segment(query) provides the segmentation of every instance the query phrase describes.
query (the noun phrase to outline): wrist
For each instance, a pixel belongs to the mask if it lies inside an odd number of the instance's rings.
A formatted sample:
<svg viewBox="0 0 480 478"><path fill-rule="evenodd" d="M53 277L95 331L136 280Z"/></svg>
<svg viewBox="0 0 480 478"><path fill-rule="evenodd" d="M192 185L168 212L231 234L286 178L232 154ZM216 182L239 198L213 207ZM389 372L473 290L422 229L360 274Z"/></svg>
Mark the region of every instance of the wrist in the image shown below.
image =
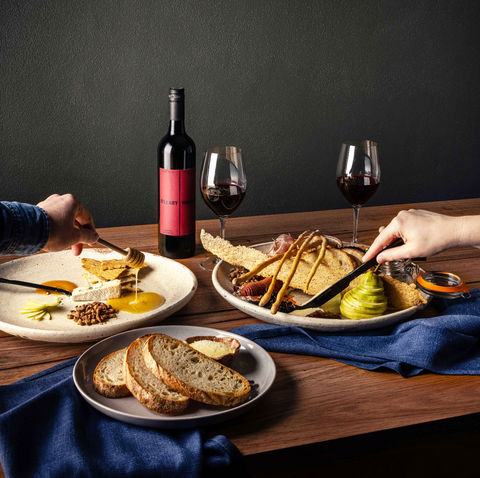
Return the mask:
<svg viewBox="0 0 480 478"><path fill-rule="evenodd" d="M3 247L1 249L1 254L27 255L37 253L44 247L48 240L50 228L49 218L46 212L41 208L33 205L16 202L2 202L3 209L7 214L8 221L4 226L8 233L8 240L4 241Z"/></svg>
<svg viewBox="0 0 480 478"><path fill-rule="evenodd" d="M477 247L480 246L480 216L463 216L455 218L457 220L453 227L453 228L456 233L456 239L453 245L461 247L469 246L473 246Z"/></svg>

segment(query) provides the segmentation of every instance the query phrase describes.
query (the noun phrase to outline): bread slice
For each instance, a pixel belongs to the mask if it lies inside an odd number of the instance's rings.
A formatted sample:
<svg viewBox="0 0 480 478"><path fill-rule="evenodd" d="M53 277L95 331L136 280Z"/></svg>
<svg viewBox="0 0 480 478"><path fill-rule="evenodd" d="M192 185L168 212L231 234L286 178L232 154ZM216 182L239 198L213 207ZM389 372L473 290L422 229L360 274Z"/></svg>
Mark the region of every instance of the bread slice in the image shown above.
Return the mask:
<svg viewBox="0 0 480 478"><path fill-rule="evenodd" d="M101 360L95 369L93 376L93 385L96 392L108 398L118 398L130 395L130 392L126 385L123 375L123 364L127 348L125 348L110 354Z"/></svg>
<svg viewBox="0 0 480 478"><path fill-rule="evenodd" d="M343 250L338 249L327 246L324 256L323 261L324 264L332 268L338 268L342 269L347 273L351 272L357 265L355 260L348 254ZM309 263L314 264L317 259L319 255L319 251L315 250L306 254L301 258Z"/></svg>
<svg viewBox="0 0 480 478"><path fill-rule="evenodd" d="M125 356L123 367L123 374L125 378L126 385L136 399L146 407L155 412L170 415L176 415L182 413L189 403L189 398L168 387L165 383L154 375L147 367L143 358L143 350L150 336L151 335L147 334L138 338L129 346Z"/></svg>
<svg viewBox="0 0 480 478"><path fill-rule="evenodd" d="M184 342L162 334L152 334L148 340L144 352L145 361L149 369L172 388L194 400L213 405L232 406L239 405L247 400L251 389L249 382L240 374L198 351Z"/></svg>
<svg viewBox="0 0 480 478"><path fill-rule="evenodd" d="M72 299L75 301L104 301L111 298L119 298L121 295L121 291L122 285L120 280L116 279L108 282L95 284L87 287L81 287L77 288L72 291Z"/></svg>
<svg viewBox="0 0 480 478"><path fill-rule="evenodd" d="M352 248L343 248L342 251L343 251L353 258L356 262L356 267L357 267L363 263L363 257L365 253L365 252L355 248L351 247Z"/></svg>

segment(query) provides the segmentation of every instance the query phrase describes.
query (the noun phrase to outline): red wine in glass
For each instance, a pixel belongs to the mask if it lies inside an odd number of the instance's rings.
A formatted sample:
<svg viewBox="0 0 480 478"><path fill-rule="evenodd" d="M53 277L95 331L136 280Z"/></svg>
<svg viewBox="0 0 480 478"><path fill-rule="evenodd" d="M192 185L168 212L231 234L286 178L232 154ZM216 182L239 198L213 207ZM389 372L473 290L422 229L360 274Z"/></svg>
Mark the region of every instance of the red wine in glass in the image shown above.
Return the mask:
<svg viewBox="0 0 480 478"><path fill-rule="evenodd" d="M342 143L341 149L337 165L336 175L338 188L347 201L352 205L354 213L353 234L353 243L357 242L358 219L360 207L364 205L375 194L380 182L380 167L378 157L377 144L369 140L350 140Z"/></svg>
<svg viewBox="0 0 480 478"><path fill-rule="evenodd" d="M218 184L214 186L204 186L202 193L203 198L208 207L219 217L228 217L235 212L243 200L245 195L245 189L235 184Z"/></svg>
<svg viewBox="0 0 480 478"><path fill-rule="evenodd" d="M226 219L236 211L245 197L247 182L245 170L243 163L243 153L240 148L228 146L206 148L204 155L200 179L200 187L203 198L206 204L212 212L220 218L220 237L225 240L225 229ZM216 258L205 258L200 264L203 269L211 271L220 260Z"/></svg>
<svg viewBox="0 0 480 478"><path fill-rule="evenodd" d="M345 175L341 177L337 177L337 184L344 198L353 206L362 206L374 195L380 183L379 179L371 176L363 175Z"/></svg>

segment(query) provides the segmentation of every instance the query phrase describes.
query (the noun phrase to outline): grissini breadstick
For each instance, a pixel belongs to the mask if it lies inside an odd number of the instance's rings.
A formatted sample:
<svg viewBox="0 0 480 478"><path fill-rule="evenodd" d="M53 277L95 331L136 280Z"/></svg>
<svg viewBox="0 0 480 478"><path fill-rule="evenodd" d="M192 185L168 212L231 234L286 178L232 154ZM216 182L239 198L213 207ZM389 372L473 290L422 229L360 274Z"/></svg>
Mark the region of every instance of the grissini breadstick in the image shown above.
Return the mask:
<svg viewBox="0 0 480 478"><path fill-rule="evenodd" d="M271 313L276 314L281 303L286 290L290 283L292 278L296 271L298 264L303 253L307 248L314 235L318 233L318 230L311 233L301 246L296 256L292 267L287 279L278 293L275 303L271 306Z"/></svg>
<svg viewBox="0 0 480 478"><path fill-rule="evenodd" d="M261 299L258 306L264 306L270 300L275 284L278 274L286 260L290 257L297 246L303 239L305 237L305 233L302 233L292 245L289 248L282 258L272 279L272 281L265 295Z"/></svg>
<svg viewBox="0 0 480 478"><path fill-rule="evenodd" d="M323 237L321 249L317 258L307 278L304 288L304 293L307 293L309 285L319 266L325 255L327 240L326 242L326 238Z"/></svg>
<svg viewBox="0 0 480 478"><path fill-rule="evenodd" d="M248 280L258 274L262 270L275 262L281 260L285 254L279 254L274 256L273 256L261 263L256 266L248 272L236 278L232 281L234 285L238 285Z"/></svg>
<svg viewBox="0 0 480 478"><path fill-rule="evenodd" d="M285 253L281 253L283 254L278 254L269 258L256 266L248 272L234 279L232 282L235 285L239 285L253 277L258 274L264 269L270 265L282 259ZM318 239L310 245L308 249L314 249L322 243L322 239ZM322 236L323 239L326 241Z"/></svg>

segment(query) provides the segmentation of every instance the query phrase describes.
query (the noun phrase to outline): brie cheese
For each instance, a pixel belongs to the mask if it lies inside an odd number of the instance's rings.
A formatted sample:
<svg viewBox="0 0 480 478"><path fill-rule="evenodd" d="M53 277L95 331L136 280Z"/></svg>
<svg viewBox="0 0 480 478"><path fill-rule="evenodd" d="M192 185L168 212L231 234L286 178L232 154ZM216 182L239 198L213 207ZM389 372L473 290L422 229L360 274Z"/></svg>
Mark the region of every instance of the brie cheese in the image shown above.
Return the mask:
<svg viewBox="0 0 480 478"><path fill-rule="evenodd" d="M81 287L77 288L72 291L72 299L75 301L104 301L111 298L117 298L121 296L121 281L117 279L103 283L99 283L86 287Z"/></svg>

